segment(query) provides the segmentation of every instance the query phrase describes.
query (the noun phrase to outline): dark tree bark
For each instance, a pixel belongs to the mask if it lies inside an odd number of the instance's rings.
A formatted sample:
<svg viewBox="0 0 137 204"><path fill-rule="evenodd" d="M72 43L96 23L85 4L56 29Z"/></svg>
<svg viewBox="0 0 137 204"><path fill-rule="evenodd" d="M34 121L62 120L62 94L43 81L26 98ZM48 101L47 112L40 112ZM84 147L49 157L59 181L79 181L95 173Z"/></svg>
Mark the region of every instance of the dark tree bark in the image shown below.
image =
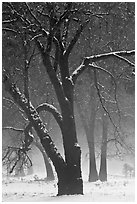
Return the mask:
<svg viewBox="0 0 137 204"><path fill-rule="evenodd" d="M103 131L102 132L102 137L101 152L101 160L100 165L99 178L102 182L107 181L107 142L108 126L108 119L106 113L103 113L102 118L102 123L103 123L102 127Z"/></svg>
<svg viewBox="0 0 137 204"><path fill-rule="evenodd" d="M62 57L60 65L60 67L62 75L62 80L63 90L65 95L65 99L64 102L60 101L60 105L62 113L63 120L62 131L63 142L65 155L65 160L67 164L67 181L70 194L83 194L83 185L81 169L81 150L79 145L78 145L76 129L74 114L73 103L73 91L74 87L71 81L69 80L68 75L68 61L66 57Z"/></svg>

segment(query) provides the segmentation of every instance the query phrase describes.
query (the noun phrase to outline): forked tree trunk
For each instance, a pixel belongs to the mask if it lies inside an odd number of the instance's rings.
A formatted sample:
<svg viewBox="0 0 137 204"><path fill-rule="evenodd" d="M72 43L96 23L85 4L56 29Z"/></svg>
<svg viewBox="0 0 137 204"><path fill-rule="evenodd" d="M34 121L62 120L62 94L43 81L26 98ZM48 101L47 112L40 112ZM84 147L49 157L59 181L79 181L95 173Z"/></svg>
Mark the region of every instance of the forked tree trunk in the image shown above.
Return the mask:
<svg viewBox="0 0 137 204"><path fill-rule="evenodd" d="M90 182L94 182L98 180L98 174L96 164L95 152L94 137L94 130L95 120L92 120L92 124L91 125L90 130L86 131L87 133L86 132L88 142L89 152L89 176L88 181Z"/></svg>
<svg viewBox="0 0 137 204"><path fill-rule="evenodd" d="M42 145L40 144L42 143L36 142L34 143L37 148L39 149L42 154L44 161L47 174L47 180L50 181L54 180L55 179L53 171L53 169L50 162L48 157Z"/></svg>
<svg viewBox="0 0 137 204"><path fill-rule="evenodd" d="M45 133L41 131L40 125L35 120L34 126L38 136L40 137L40 140L43 147L52 161L56 171L58 179L58 194L56 195L66 195L83 194L83 183L81 171L81 152L80 148L77 143L76 137L75 136L76 132L74 128L74 117L71 116L73 115L68 115L68 111L65 120L64 118L63 125L63 129L62 134L64 138L64 145L65 159L65 163L63 160L61 156L56 150L54 146L53 147L53 152L51 146L52 146L52 142L48 143L51 145L50 147L45 141L47 136L45 137L44 135Z"/></svg>
<svg viewBox="0 0 137 204"><path fill-rule="evenodd" d="M96 164L95 152L94 137L94 130L96 114L94 103L94 101L91 108L91 115L88 125L87 122L85 119L85 114L82 114L82 110L80 105L76 97L76 103L78 111L79 114L85 131L88 145L89 151L89 174L88 181L90 182L94 182L98 180L98 174Z"/></svg>
<svg viewBox="0 0 137 204"><path fill-rule="evenodd" d="M64 143L64 147L65 159L67 166L64 178L61 176L62 177L59 181L59 194L64 194L64 190L66 187L66 194L72 194L70 195L77 194L83 194L83 183L81 169L81 150L79 145L78 144L76 134L75 120L74 118L73 109L69 110L70 107L68 107L68 111L63 110L63 127L62 134Z"/></svg>
<svg viewBox="0 0 137 204"><path fill-rule="evenodd" d="M103 130L102 137L101 152L101 160L100 165L99 178L102 182L107 181L107 141L108 125L108 121L106 113L105 112L102 116Z"/></svg>

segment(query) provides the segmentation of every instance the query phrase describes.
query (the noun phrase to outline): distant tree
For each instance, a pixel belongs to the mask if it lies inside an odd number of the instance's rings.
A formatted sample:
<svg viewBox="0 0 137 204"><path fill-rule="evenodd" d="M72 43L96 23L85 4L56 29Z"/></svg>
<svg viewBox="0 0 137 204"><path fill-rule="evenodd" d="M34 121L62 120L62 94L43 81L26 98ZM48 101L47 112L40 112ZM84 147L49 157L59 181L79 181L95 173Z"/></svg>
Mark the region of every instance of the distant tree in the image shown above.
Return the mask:
<svg viewBox="0 0 137 204"><path fill-rule="evenodd" d="M123 170L123 174L126 178L129 177L135 177L135 171L134 167L133 167L129 164L125 163L123 166L122 172Z"/></svg>
<svg viewBox="0 0 137 204"><path fill-rule="evenodd" d="M93 146L89 148L89 152L93 152L89 154L89 160L92 165L89 171L89 181L96 181L98 178L96 167L95 158L95 148L96 144L94 144L95 139L94 138L98 136L94 133L96 119L96 115L100 113L102 120L102 132L101 157L100 171L99 174L100 180L105 181L107 180L107 141L109 137L109 122L113 126L112 129L114 128L114 137L112 141L119 145L124 145L121 139L123 135L119 129L118 121L121 114L121 107L119 108L117 96L120 82L121 84L124 78L126 80L127 88L129 84L133 92L134 88L134 76L131 76L132 72L125 65L125 64L114 58L110 58L109 62L101 61L100 66L105 66L110 73L112 73L113 77L103 74L97 74L97 83L93 83L95 80L94 75L87 71L87 75L86 79L81 77L78 81L79 90L77 94L76 98L77 105L82 122L87 136L88 146ZM104 7L105 11L109 12L113 15L109 15L109 18L98 19L92 29L89 26L89 31L87 32L88 40L88 44L85 53L91 52L92 53L97 53L114 50L127 48L134 44L134 11L133 6L131 10L132 14L126 11L126 6L128 7L130 5L122 4L114 4L106 3L101 5ZM91 91L88 89L94 90L95 87L96 91ZM81 94L82 99L78 100ZM88 115L91 114L90 121ZM102 103L99 106L99 100ZM92 109L88 104L92 103L91 104ZM95 110L97 105L98 103L97 111ZM102 113L102 106L104 111L102 115ZM113 14L117 12L117 16ZM130 32L128 32L129 26L130 28ZM91 131L86 131L87 128ZM81 87L84 85L85 89ZM92 41L90 39L92 35ZM88 80L91 83L87 83ZM106 114L106 117L103 115ZM116 68L119 67L119 69ZM88 99L91 98L91 100Z"/></svg>
<svg viewBox="0 0 137 204"><path fill-rule="evenodd" d="M45 151L53 163L58 177L58 195L71 194L83 194L83 182L81 172L81 150L78 144L76 130L73 105L74 101L73 95L74 89L77 79L87 68L92 70L95 76L97 76L97 72L104 72L112 77L108 70L98 66L97 62L111 58L117 58L122 61L131 66L134 72L134 64L131 60L126 58L134 55L135 51L133 50L127 51L125 50L93 55L83 58L82 63L73 69L70 66L69 62L72 51L87 25L94 19L104 15L102 11L96 8L99 8L99 4L91 3L52 3L45 2L41 3L34 3L33 2L27 3L21 2L17 3L9 3L5 2L3 5L3 32L10 33L10 36L13 36L23 40L25 48L29 43L32 50L34 44L39 52L45 69L42 72L44 76L46 71L55 91L60 108L60 111L52 105L47 103L41 104L35 108L29 94L29 76L31 80L31 75L28 70L31 60L25 60L25 67L23 67L23 76L22 85L15 80L15 76L14 74L8 65L3 69L3 81L5 89L24 112L30 123L30 130L25 138L23 147L18 150L22 152L27 151L32 140L31 128L33 127L35 130ZM62 134L65 160L57 150L44 123L39 115L39 113L43 111L48 111L53 115L59 126ZM96 86L97 84L97 80L95 80ZM97 9L100 12L96 12Z"/></svg>
<svg viewBox="0 0 137 204"><path fill-rule="evenodd" d="M89 174L88 181L90 182L94 182L98 180L98 174L96 165L95 146L95 136L94 131L95 129L96 115L98 107L98 104L95 85L94 83L93 74L91 70L87 70L83 79L79 79L77 82L76 87L75 99L77 110L78 108L78 113L82 122L83 127L86 135L89 151ZM86 84L85 82L86 80Z"/></svg>

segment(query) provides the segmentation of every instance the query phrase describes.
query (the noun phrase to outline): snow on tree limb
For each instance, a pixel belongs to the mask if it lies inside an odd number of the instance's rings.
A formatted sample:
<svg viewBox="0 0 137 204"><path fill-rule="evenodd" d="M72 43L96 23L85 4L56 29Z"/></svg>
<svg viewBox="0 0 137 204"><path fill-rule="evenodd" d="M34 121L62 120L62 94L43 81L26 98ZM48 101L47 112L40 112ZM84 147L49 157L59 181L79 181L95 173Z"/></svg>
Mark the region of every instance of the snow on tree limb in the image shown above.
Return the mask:
<svg viewBox="0 0 137 204"><path fill-rule="evenodd" d="M120 59L124 61L130 65L130 66L134 66L136 65L125 58L120 56L131 56L135 55L135 50L131 50L129 51L119 51L107 53L95 55L88 57L84 58L90 61L91 62L95 62L106 59L109 57L115 57Z"/></svg>
<svg viewBox="0 0 137 204"><path fill-rule="evenodd" d="M42 103L44 104L39 105L36 109L39 114L41 111L47 111L51 113L54 117L60 128L61 127L62 129L62 116L54 106L47 103Z"/></svg>
<svg viewBox="0 0 137 204"><path fill-rule="evenodd" d="M71 78L74 84L75 84L77 79L83 72L91 63L96 62L98 61L107 59L111 57L115 57L125 62L129 65L133 67L135 67L135 64L129 60L122 56L134 56L135 54L135 50L131 50L129 51L119 51L107 53L96 55L91 56L84 58L84 59L80 66L72 73ZM100 69L98 68L96 67L96 69ZM105 69L104 70L105 72Z"/></svg>
<svg viewBox="0 0 137 204"><path fill-rule="evenodd" d="M20 129L13 127L3 127L3 130L12 130L17 132L24 133L25 137L24 142L24 147L26 151L27 151L27 150L32 142L33 140L33 134L32 136L31 131L32 125L30 121L24 129ZM46 103L39 105L36 109L39 114L42 111L49 111L51 114L52 112L52 114L57 122L60 128L62 128L62 117L61 115L54 106L47 103Z"/></svg>
<svg viewBox="0 0 137 204"><path fill-rule="evenodd" d="M25 130L17 128L9 126L5 126L7 127L2 127L3 130L11 130L19 132L21 132L21 133Z"/></svg>
<svg viewBox="0 0 137 204"><path fill-rule="evenodd" d="M3 32L4 31L10 32L16 34L20 34L20 32L10 28L2 28Z"/></svg>
<svg viewBox="0 0 137 204"><path fill-rule="evenodd" d="M63 158L59 152L58 152L56 147L50 136L46 127L39 116L38 112L36 110L33 106L25 97L25 95L22 95L22 94L16 86L16 85L11 82L9 78L3 70L3 82L5 85L6 91L8 91L15 101L25 112L29 120L33 126L37 133L46 152L51 159L53 163L54 164L59 163L64 166L65 165L66 167L66 164ZM27 141L28 143L31 141Z"/></svg>

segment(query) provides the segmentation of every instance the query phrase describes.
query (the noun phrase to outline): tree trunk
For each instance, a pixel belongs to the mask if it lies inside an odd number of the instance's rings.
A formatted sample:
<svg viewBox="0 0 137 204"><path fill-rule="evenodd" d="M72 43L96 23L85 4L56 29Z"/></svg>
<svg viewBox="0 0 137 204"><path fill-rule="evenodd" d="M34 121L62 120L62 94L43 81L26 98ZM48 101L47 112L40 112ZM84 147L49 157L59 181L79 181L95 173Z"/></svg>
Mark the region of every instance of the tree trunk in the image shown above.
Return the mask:
<svg viewBox="0 0 137 204"><path fill-rule="evenodd" d="M107 181L107 138L108 126L108 122L106 113L105 112L102 116L103 128L102 140L101 149L101 161L100 165L99 178L102 182Z"/></svg>
<svg viewBox="0 0 137 204"><path fill-rule="evenodd" d="M98 180L98 174L96 164L95 152L94 137L94 127L95 123L94 125L95 121L93 120L92 119L92 123L89 131L88 129L86 132L88 144L89 150L89 176L88 181L90 182L94 182Z"/></svg>
<svg viewBox="0 0 137 204"><path fill-rule="evenodd" d="M51 181L55 179L54 176L53 170L51 164L47 155L42 145L41 146L41 142L40 144L38 141L34 143L37 148L39 149L43 156L46 170L47 172L47 180Z"/></svg>
<svg viewBox="0 0 137 204"><path fill-rule="evenodd" d="M98 174L96 164L95 152L94 137L94 133L95 119L96 115L94 103L93 104L91 108L91 117L90 117L88 125L87 124L86 120L85 119L84 114L82 114L82 110L80 105L78 101L77 100L76 98L76 103L81 120L85 131L88 145L89 151L89 176L88 181L90 182L94 182L98 180Z"/></svg>
<svg viewBox="0 0 137 204"><path fill-rule="evenodd" d="M35 129L37 133L40 138L41 143L43 146L44 150L45 150L52 161L56 171L58 179L58 195L66 195L83 194L83 182L81 172L81 151L79 146L78 145L76 135L76 130L74 117L73 113L73 109L70 108L70 104L67 100L66 103L64 107L63 108L63 114L62 112L63 118L63 123L61 131L62 131L64 149L65 157L65 162L61 159L61 155L59 153L55 153L56 149L53 145L53 153L52 150L52 142L50 142L50 146L49 147L45 141L45 137L42 137L41 132L38 127L34 124Z"/></svg>
<svg viewBox="0 0 137 204"><path fill-rule="evenodd" d="M66 195L83 194L83 183L81 171L81 150L79 146L78 147L76 132L75 122L73 110L71 102L67 98L63 96L63 92L60 89L60 85L56 78L52 68L47 71L52 71L50 78L54 85L59 102L62 114L62 122L63 124L61 130L63 138L63 142L65 155L65 162L61 155L58 151L47 130L38 113L31 103L25 98L25 95L21 94L18 88L9 81L6 76L4 80L5 85L6 89L11 95L14 99L17 104L24 110L28 119L35 130L46 153L53 163L56 172L58 177L58 195ZM50 63L49 65L46 59L47 67L50 68Z"/></svg>
<svg viewBox="0 0 137 204"><path fill-rule="evenodd" d="M70 108L68 103L68 106L66 112L63 108L63 127L62 131L64 150L65 155L65 159L67 166L66 173L62 183L62 177L60 182L59 180L59 185L60 189L59 194L64 194L63 192L66 185L66 188L67 194L72 194L70 195L77 194L83 194L83 183L81 169L81 150L79 145L78 144L76 134L75 120L74 118L73 109Z"/></svg>

